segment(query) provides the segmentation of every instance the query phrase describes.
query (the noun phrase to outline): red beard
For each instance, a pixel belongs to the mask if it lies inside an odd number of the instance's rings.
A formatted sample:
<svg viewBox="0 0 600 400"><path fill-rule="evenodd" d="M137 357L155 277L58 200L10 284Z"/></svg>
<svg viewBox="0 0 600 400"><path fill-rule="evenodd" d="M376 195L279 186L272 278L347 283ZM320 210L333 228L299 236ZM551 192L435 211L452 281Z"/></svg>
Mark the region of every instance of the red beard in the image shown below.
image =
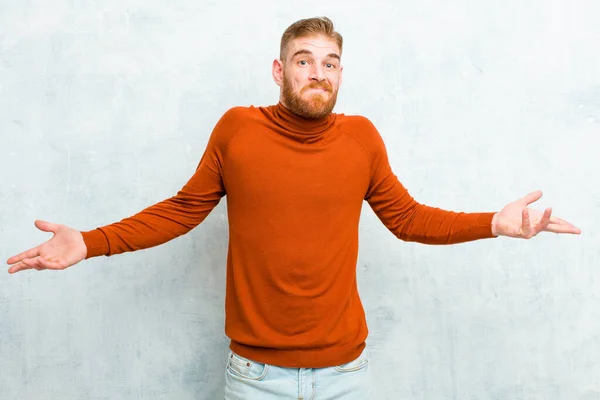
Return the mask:
<svg viewBox="0 0 600 400"><path fill-rule="evenodd" d="M327 117L332 111L336 103L337 97L337 91L333 92L333 88L326 82L314 82L301 89L300 94L296 94L292 88L292 84L284 77L282 92L282 98L285 105L295 114L308 119L319 119ZM302 94L311 89L324 89L330 96L325 96L321 93L315 93L311 95L309 99L302 98Z"/></svg>

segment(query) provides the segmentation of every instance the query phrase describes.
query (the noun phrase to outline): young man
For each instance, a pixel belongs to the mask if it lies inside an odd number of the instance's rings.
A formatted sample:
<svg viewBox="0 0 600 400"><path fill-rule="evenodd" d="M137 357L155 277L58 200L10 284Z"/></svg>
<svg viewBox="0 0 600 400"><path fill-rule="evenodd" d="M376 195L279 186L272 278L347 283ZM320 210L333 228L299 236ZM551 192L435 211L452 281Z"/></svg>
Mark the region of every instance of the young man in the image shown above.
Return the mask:
<svg viewBox="0 0 600 400"><path fill-rule="evenodd" d="M226 399L364 399L370 397L371 382L365 341L367 337L366 320L357 289L356 274L359 216L365 199L386 227L401 240L433 244L454 244L502 235L528 239L543 231L578 234L580 230L564 220L552 216L549 208L542 213L526 207L542 196L538 191L509 204L497 213L458 213L425 206L415 201L392 172L381 137L367 118L332 113L342 78L342 39L328 18L312 18L296 22L283 33L279 58L273 62L273 77L280 89L280 103L266 107L232 107L218 122L195 173L177 195L122 221L83 233L65 226L36 221L37 228L55 234L49 241L9 259L10 273L28 269L63 269L91 257L106 256L153 247L186 233L202 222L223 196L227 195L230 238L227 262L226 307L226 333L231 341L226 377Z"/></svg>

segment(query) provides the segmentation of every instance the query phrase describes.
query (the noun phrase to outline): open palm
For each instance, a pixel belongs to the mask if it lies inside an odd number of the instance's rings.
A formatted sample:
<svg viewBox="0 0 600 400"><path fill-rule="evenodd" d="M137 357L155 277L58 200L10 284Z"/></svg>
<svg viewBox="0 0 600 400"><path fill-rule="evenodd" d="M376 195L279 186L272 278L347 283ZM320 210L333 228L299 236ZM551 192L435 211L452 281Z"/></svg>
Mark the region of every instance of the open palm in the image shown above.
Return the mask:
<svg viewBox="0 0 600 400"><path fill-rule="evenodd" d="M492 223L492 230L494 235L500 235L512 237L529 239L544 231L556 233L561 233L580 234L581 230L565 220L552 216L552 208L547 208L543 213L539 211L526 207L530 204L540 199L542 195L542 191L535 191L522 198L515 201L507 205L500 211L494 215Z"/></svg>
<svg viewBox="0 0 600 400"><path fill-rule="evenodd" d="M39 229L45 232L50 232L54 234L52 238L38 246L16 255L8 259L7 263L12 266L7 271L12 274L24 270L30 269L43 270L47 269L58 270L64 269L73 265L86 258L87 253L87 249L80 232L67 226L40 221L35 221L35 226Z"/></svg>

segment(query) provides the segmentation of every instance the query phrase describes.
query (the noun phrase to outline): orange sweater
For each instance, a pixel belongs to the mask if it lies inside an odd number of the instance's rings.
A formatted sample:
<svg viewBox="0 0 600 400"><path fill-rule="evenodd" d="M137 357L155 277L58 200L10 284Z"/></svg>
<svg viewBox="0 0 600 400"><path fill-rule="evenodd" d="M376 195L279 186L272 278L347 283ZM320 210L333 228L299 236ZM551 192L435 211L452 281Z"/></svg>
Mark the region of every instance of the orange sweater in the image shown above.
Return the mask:
<svg viewBox="0 0 600 400"><path fill-rule="evenodd" d="M217 123L195 173L178 194L117 223L83 233L88 252L87 257L118 254L159 245L187 232L202 222L223 196L227 195L229 226L229 244L227 260L226 313L225 332L231 340L231 349L241 355L260 362L287 367L326 367L348 362L360 355L367 337L366 319L357 289L356 272L359 219L363 200L367 201L385 226L399 239L430 244L450 244L492 237L491 224L493 213L458 213L425 206L416 202L394 175L389 165L383 141L374 126L364 117L333 114L323 120L311 121L300 118L278 103L268 107L238 107L230 109Z"/></svg>

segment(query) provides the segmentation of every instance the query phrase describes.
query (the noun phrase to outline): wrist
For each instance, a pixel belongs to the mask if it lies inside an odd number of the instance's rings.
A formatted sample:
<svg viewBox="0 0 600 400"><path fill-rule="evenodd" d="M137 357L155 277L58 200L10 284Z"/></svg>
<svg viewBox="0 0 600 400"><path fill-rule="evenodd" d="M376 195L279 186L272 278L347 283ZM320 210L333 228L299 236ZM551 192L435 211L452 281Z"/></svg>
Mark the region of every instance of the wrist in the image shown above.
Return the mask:
<svg viewBox="0 0 600 400"><path fill-rule="evenodd" d="M499 235L497 225L497 219L498 213L495 213L493 216L491 224L491 232L494 237L498 237Z"/></svg>

